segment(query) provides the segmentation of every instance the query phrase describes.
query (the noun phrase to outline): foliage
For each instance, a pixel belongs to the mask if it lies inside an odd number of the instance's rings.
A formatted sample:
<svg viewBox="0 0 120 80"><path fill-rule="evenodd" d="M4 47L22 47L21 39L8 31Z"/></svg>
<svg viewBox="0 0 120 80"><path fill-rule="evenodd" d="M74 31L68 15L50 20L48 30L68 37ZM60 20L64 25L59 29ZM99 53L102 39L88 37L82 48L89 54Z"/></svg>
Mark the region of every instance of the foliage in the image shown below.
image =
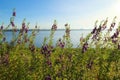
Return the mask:
<svg viewBox="0 0 120 80"><path fill-rule="evenodd" d="M120 39L119 35L120 29L120 25L118 25L118 27L113 35L111 37L110 33L114 27L116 23L115 22L116 16L113 20L110 27L107 31L107 32L103 34L103 32L106 28L107 27L108 17L105 21L101 21L100 25L97 28L97 23L98 21L95 22L95 27L91 33L89 34L85 38L81 37L80 40L80 46L76 48L73 48L70 39L70 28L68 24L65 24L66 30L65 29L65 34L62 39L60 39L56 42L56 46L53 46L53 40L54 34L57 29L57 24L55 19L53 26L52 24L52 26L50 36L47 38L45 38L43 44L41 48L36 47L34 44L34 40L36 35L37 35L38 31L34 30L32 32L28 37L29 23L27 25L25 18L22 23L22 27L19 31L18 35L16 34L17 30L17 28L14 22L14 19L16 15L15 9L14 8L12 17L9 25L5 28L4 29L4 24L1 25L0 32L0 80L119 80L120 78ZM6 40L5 31L8 27L12 27L12 30L13 34L11 42L9 44ZM35 27L37 30L37 25Z"/></svg>

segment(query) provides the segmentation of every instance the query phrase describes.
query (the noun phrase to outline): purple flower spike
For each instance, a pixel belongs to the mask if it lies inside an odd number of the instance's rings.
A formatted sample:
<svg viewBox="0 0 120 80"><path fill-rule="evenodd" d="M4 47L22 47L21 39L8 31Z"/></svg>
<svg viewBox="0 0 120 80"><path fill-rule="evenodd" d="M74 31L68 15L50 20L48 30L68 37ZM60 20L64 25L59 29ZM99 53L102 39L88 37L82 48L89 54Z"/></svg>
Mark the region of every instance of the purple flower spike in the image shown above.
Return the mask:
<svg viewBox="0 0 120 80"><path fill-rule="evenodd" d="M60 38L57 43L57 46L61 48L64 48L65 46L65 42L60 39L62 38Z"/></svg>
<svg viewBox="0 0 120 80"><path fill-rule="evenodd" d="M54 24L53 24L51 29L52 31L56 31L57 29L56 19L55 21L54 19Z"/></svg>
<svg viewBox="0 0 120 80"><path fill-rule="evenodd" d="M92 69L93 61L91 61L87 64L87 68Z"/></svg>
<svg viewBox="0 0 120 80"><path fill-rule="evenodd" d="M25 28L25 23L23 21L22 26L23 31Z"/></svg>
<svg viewBox="0 0 120 80"><path fill-rule="evenodd" d="M44 45L43 45L41 49L41 53L45 55L47 57L49 57L51 54L53 50L53 46L51 46L46 44Z"/></svg>
<svg viewBox="0 0 120 80"><path fill-rule="evenodd" d="M118 44L118 48L120 51L120 44Z"/></svg>
<svg viewBox="0 0 120 80"><path fill-rule="evenodd" d="M35 51L35 47L32 43L32 45L29 45L29 50L30 48L31 52L34 52Z"/></svg>
<svg viewBox="0 0 120 80"><path fill-rule="evenodd" d="M51 68L52 65L51 61L49 61L48 59L47 63Z"/></svg>
<svg viewBox="0 0 120 80"><path fill-rule="evenodd" d="M94 34L96 32L97 28L95 27L91 33L92 34Z"/></svg>
<svg viewBox="0 0 120 80"><path fill-rule="evenodd" d="M65 25L66 26L68 26L67 22Z"/></svg>
<svg viewBox="0 0 120 80"><path fill-rule="evenodd" d="M25 33L29 32L28 31L27 27L26 29L25 27Z"/></svg>
<svg viewBox="0 0 120 80"><path fill-rule="evenodd" d="M11 15L15 17L16 15L15 9L13 9L13 14Z"/></svg>
<svg viewBox="0 0 120 80"><path fill-rule="evenodd" d="M52 28L50 29L54 31L57 30L57 25L55 24L53 24Z"/></svg>
<svg viewBox="0 0 120 80"><path fill-rule="evenodd" d="M85 53L83 52L87 51L88 47L88 43L86 41L83 45L82 49L82 53Z"/></svg>
<svg viewBox="0 0 120 80"><path fill-rule="evenodd" d="M51 80L51 79L50 75L49 75L45 77L45 80Z"/></svg>
<svg viewBox="0 0 120 80"><path fill-rule="evenodd" d="M16 26L15 25L13 21L11 23L12 27Z"/></svg>
<svg viewBox="0 0 120 80"><path fill-rule="evenodd" d="M3 26L2 25L0 29L3 30Z"/></svg>
<svg viewBox="0 0 120 80"><path fill-rule="evenodd" d="M16 16L16 12L13 12L13 16Z"/></svg>
<svg viewBox="0 0 120 80"><path fill-rule="evenodd" d="M113 29L116 23L112 23L111 26Z"/></svg>

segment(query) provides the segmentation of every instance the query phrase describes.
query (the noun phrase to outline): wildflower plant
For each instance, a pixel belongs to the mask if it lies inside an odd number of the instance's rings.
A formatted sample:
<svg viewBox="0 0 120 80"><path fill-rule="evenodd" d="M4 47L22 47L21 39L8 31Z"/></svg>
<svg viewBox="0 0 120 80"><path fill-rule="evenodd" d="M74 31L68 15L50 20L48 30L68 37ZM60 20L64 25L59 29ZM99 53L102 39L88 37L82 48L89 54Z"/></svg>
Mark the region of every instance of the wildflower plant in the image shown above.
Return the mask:
<svg viewBox="0 0 120 80"><path fill-rule="evenodd" d="M8 26L6 26L2 23L0 27L0 80L119 80L120 78L120 36L120 23L117 25L116 22L116 17L114 17L109 28L107 24L109 20L106 18L107 19L101 21L99 25L98 23L99 23L98 19L95 23L94 28L86 37L83 37L84 33L81 37L80 40L80 47L75 48L73 47L72 46L70 32L70 25L66 24L65 25L65 34L63 38L61 38L56 42L53 42L55 32L56 32L58 25L57 27L56 19L54 22L51 28L49 37L45 37L44 40L42 47L36 47L34 43L35 42L35 38L39 30L36 30L39 28L37 24L35 26L35 30L34 28L31 32L29 28L30 24L30 23L25 20L27 19L24 19L19 30L15 23L16 12L14 8L13 13ZM5 31L9 28L11 28L12 34L12 40L9 42L7 42L7 36L5 35ZM112 33L112 32L115 28L116 24L117 26L117 27L113 34ZM56 43L56 47L52 44Z"/></svg>
<svg viewBox="0 0 120 80"><path fill-rule="evenodd" d="M65 47L68 48L72 47L72 45L70 37L70 26L67 22L65 25L65 35L63 36L63 40L65 40Z"/></svg>

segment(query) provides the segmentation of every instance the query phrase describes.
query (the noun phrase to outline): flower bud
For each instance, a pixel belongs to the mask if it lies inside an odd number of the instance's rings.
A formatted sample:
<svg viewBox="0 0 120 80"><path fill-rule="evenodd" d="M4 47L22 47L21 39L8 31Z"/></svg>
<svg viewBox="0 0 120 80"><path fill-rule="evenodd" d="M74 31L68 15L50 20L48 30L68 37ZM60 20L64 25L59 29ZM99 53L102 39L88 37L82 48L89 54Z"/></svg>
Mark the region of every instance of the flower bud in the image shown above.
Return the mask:
<svg viewBox="0 0 120 80"><path fill-rule="evenodd" d="M16 15L15 9L13 9L13 14L11 15L15 17Z"/></svg>

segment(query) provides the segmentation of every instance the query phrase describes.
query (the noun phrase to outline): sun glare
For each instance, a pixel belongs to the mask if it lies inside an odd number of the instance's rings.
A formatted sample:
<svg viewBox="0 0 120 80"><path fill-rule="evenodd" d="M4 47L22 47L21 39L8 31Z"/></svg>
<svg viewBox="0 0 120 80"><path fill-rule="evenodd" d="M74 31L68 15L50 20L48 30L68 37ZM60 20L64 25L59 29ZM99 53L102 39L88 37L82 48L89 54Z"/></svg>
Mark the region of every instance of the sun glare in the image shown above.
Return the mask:
<svg viewBox="0 0 120 80"><path fill-rule="evenodd" d="M118 1L113 7L113 9L114 13L118 16L120 16L120 1Z"/></svg>

